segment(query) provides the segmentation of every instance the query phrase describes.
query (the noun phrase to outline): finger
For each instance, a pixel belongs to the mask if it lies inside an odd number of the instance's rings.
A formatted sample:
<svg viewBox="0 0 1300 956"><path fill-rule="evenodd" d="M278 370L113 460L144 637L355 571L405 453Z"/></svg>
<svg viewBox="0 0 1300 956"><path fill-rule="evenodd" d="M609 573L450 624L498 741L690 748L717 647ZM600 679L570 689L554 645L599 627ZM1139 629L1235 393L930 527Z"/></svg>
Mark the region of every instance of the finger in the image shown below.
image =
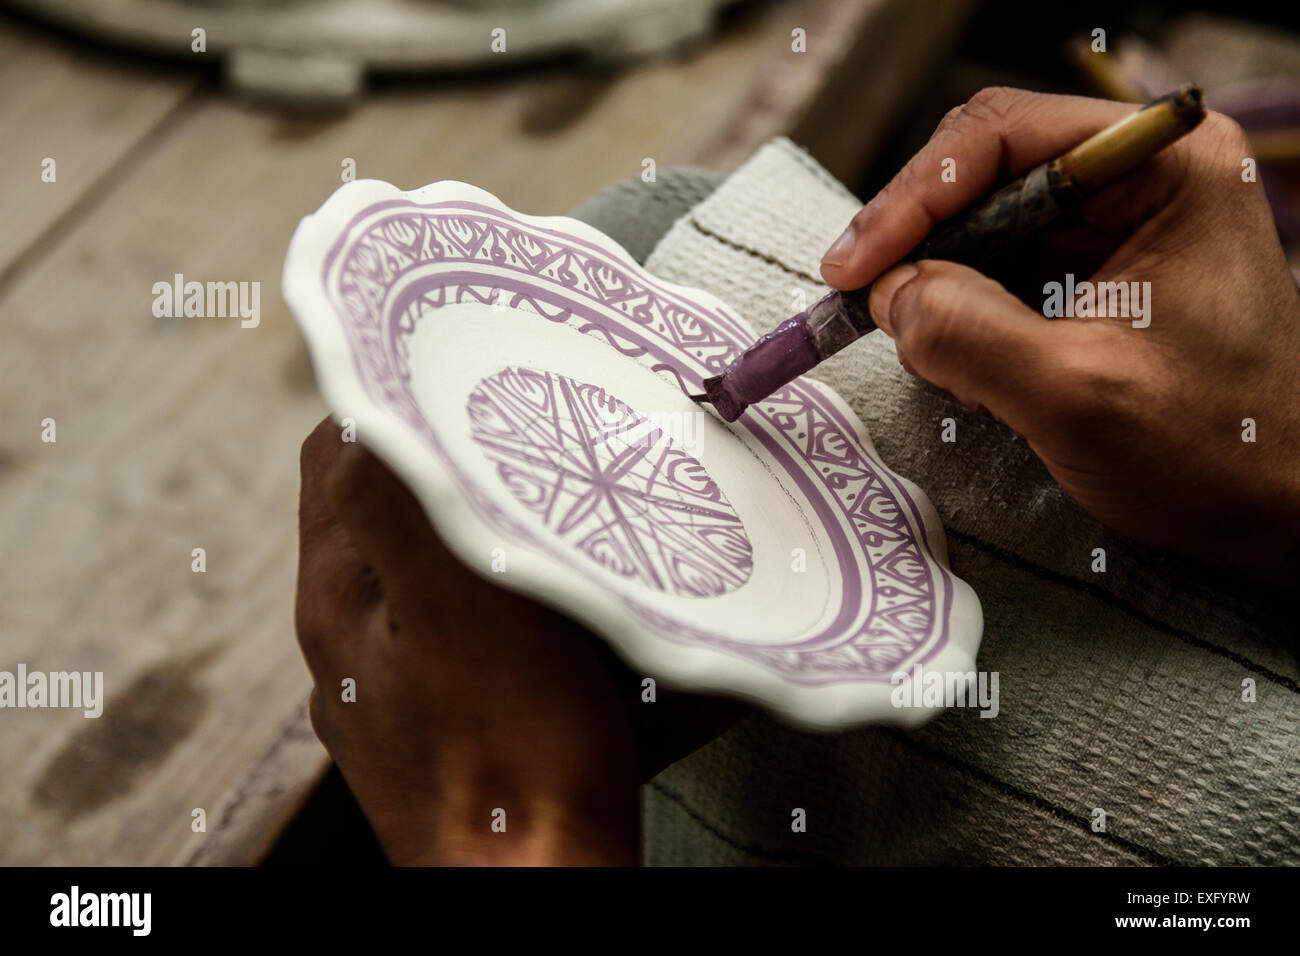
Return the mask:
<svg viewBox="0 0 1300 956"><path fill-rule="evenodd" d="M823 260L822 277L838 289L860 288L911 251L939 222L948 219L990 191L1002 176L1017 175L1064 152L1136 109L1134 105L1078 97L1044 94L1001 88L983 89L965 105L949 112L928 143L869 204L859 211ZM944 177L945 169L951 169L953 176Z"/></svg>
<svg viewBox="0 0 1300 956"><path fill-rule="evenodd" d="M950 393L969 408L987 411L1029 438L1064 378L1077 366L1086 347L1086 325L1067 321L1053 322L1035 312L994 281L969 268L949 262L928 260L891 269L874 285L870 302L872 314L879 327L894 339L904 368Z"/></svg>
<svg viewBox="0 0 1300 956"><path fill-rule="evenodd" d="M300 454L299 559L295 604L295 628L307 663L315 678L333 674L339 663L348 657L348 636L358 633L368 612L377 604L379 596L373 573L337 519L325 490L328 477L337 464L343 445L339 427L327 418L318 425L303 443Z"/></svg>
<svg viewBox="0 0 1300 956"><path fill-rule="evenodd" d="M328 536L336 524L331 507L324 491L326 477L337 461L343 445L340 428L328 417L321 421L305 439L300 449L300 497L299 504L300 560L304 554L313 552L315 544L322 535Z"/></svg>
<svg viewBox="0 0 1300 956"><path fill-rule="evenodd" d="M363 446L353 443L343 448L326 484L326 493L342 525L362 556L374 569L386 599L399 611L409 615L423 615L438 603L437 590L445 576L438 573L447 550L433 530L423 509L408 488L378 459Z"/></svg>

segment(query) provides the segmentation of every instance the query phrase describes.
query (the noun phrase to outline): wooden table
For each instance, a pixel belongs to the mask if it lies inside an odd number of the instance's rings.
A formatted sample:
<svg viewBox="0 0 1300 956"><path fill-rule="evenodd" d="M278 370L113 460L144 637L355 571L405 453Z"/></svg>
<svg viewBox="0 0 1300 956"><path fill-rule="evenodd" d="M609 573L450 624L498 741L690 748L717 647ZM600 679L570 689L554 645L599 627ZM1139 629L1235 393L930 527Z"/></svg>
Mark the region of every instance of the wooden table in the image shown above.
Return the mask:
<svg viewBox="0 0 1300 956"><path fill-rule="evenodd" d="M561 214L601 186L641 172L643 158L731 169L768 137L791 131L843 178L861 169L908 94L949 46L971 6L966 0L774 0L732 16L715 44L687 56L604 77L550 68L513 71L510 75L382 85L354 112L327 118L287 118L231 102L204 69L108 54L6 14L0 20L0 200L0 332L0 669L104 671L106 707L99 720L66 710L0 710L0 862L7 864L245 864L260 860L329 764L305 717L309 680L292 634L298 446L323 412L301 338L278 293L284 250L295 226L339 185L343 161L354 159L357 173L411 188L443 177L473 181L526 213ZM152 287L177 273L196 280L261 282L261 325L245 330L236 319L155 319ZM790 51L793 28L807 30L807 53ZM41 181L45 157L56 159L56 182ZM194 548L206 549L206 572L191 570ZM56 442L40 439L46 418L56 420ZM206 813L206 831L191 830L196 807Z"/></svg>

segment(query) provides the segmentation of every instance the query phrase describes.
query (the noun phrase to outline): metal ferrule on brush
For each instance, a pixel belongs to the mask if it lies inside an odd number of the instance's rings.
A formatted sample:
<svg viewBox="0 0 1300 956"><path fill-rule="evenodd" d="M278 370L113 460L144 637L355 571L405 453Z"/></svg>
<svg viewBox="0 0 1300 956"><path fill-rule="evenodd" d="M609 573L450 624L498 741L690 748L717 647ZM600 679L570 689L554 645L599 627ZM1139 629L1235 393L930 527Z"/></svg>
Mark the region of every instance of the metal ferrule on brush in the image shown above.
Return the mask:
<svg viewBox="0 0 1300 956"><path fill-rule="evenodd" d="M820 360L830 357L860 337L876 328L866 309L850 309L849 304L843 295L832 292L821 298L804 313L807 331Z"/></svg>
<svg viewBox="0 0 1300 956"><path fill-rule="evenodd" d="M725 420L734 422L748 405L768 396L875 327L863 309L856 322L842 295L831 293L820 299L808 309L783 323L744 352L719 375L704 381L705 395Z"/></svg>

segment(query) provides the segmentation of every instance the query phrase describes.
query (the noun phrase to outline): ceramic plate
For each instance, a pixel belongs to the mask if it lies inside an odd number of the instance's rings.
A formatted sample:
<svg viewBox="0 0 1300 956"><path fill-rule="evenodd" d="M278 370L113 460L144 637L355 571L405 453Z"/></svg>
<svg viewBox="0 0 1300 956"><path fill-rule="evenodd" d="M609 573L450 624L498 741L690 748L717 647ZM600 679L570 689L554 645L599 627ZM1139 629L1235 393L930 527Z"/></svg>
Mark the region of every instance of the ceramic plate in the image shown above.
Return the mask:
<svg viewBox="0 0 1300 956"><path fill-rule="evenodd" d="M283 289L307 339L325 401L413 489L442 538L467 565L500 585L545 601L602 634L635 670L670 686L744 697L801 726L829 729L867 722L920 723L938 710L892 705L901 672L971 672L983 624L974 591L947 569L942 525L923 492L882 465L861 422L834 391L801 378L728 425L687 399L756 337L748 324L709 294L657 280L608 238L577 220L516 214L482 189L448 181L405 193L384 182L348 183L299 225L288 250Z"/></svg>

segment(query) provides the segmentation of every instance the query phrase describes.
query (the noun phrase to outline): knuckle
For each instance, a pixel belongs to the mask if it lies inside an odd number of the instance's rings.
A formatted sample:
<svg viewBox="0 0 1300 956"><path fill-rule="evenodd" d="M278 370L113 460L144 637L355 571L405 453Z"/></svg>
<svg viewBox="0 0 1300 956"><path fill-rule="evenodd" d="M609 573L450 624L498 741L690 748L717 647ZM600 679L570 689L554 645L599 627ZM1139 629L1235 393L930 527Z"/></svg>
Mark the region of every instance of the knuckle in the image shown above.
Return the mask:
<svg viewBox="0 0 1300 956"><path fill-rule="evenodd" d="M1208 111L1204 123L1207 129L1213 133L1216 139L1235 147L1246 148L1249 143L1249 138L1244 128L1238 121L1227 115L1216 111Z"/></svg>
<svg viewBox="0 0 1300 956"><path fill-rule="evenodd" d="M308 712L311 725L314 733L328 748L328 739L331 735L331 725L323 696L318 687L313 687L310 695Z"/></svg>
<svg viewBox="0 0 1300 956"><path fill-rule="evenodd" d="M1022 91L1003 86L982 87L966 104L965 111L967 115L980 120L1004 120L1011 112L1016 102L1024 95Z"/></svg>
<svg viewBox="0 0 1300 956"><path fill-rule="evenodd" d="M302 442L300 447L299 460L301 472L307 472L318 454L322 436L322 423L318 423Z"/></svg>
<svg viewBox="0 0 1300 956"><path fill-rule="evenodd" d="M321 463L327 460L325 454L338 440L339 428L328 416L315 426L302 442L299 455L300 474L312 473Z"/></svg>
<svg viewBox="0 0 1300 956"><path fill-rule="evenodd" d="M1131 374L1125 363L1117 361L1112 356L1089 349L1069 349L1060 355L1051 377L1051 387L1055 394L1055 405L1062 416L1076 426L1103 426L1109 428L1140 413L1143 402L1140 386L1141 377Z"/></svg>
<svg viewBox="0 0 1300 956"><path fill-rule="evenodd" d="M309 665L314 665L319 660L326 641L325 629L321 625L314 603L300 590L295 600L294 617L295 631L300 648Z"/></svg>
<svg viewBox="0 0 1300 956"><path fill-rule="evenodd" d="M1003 124L1014 108L1016 103L1025 94L1012 88L1000 86L985 87L975 93L968 101L949 110L938 124L935 135L955 132L974 122L995 125Z"/></svg>
<svg viewBox="0 0 1300 956"><path fill-rule="evenodd" d="M1101 383L1099 370L1075 355L1060 360L1053 372L1051 385L1059 411L1071 421L1086 420L1100 414L1099 398L1106 393Z"/></svg>
<svg viewBox="0 0 1300 956"><path fill-rule="evenodd" d="M926 274L924 270L897 291L893 308L897 309L902 321L898 323L900 349L906 353L909 362L919 368L925 369L943 349L952 336L958 319L958 297L951 294L950 284L941 277Z"/></svg>
<svg viewBox="0 0 1300 956"><path fill-rule="evenodd" d="M854 231L856 235L861 236L868 223L873 211L876 200L875 198L860 208L853 216L850 221L850 226ZM887 193L892 182L881 192Z"/></svg>
<svg viewBox="0 0 1300 956"><path fill-rule="evenodd" d="M1248 135L1240 123L1224 114L1210 111L1202 124L1211 135L1203 140L1209 148L1200 152L1212 174L1221 174L1225 172L1235 175L1240 172L1242 160L1252 154Z"/></svg>
<svg viewBox="0 0 1300 956"><path fill-rule="evenodd" d="M300 474L307 471L313 454L313 439L316 433L314 429L303 441L300 446L299 457Z"/></svg>
<svg viewBox="0 0 1300 956"><path fill-rule="evenodd" d="M965 111L966 104L962 104L948 110L939 123L936 129L936 133L943 133L951 130L960 123Z"/></svg>

